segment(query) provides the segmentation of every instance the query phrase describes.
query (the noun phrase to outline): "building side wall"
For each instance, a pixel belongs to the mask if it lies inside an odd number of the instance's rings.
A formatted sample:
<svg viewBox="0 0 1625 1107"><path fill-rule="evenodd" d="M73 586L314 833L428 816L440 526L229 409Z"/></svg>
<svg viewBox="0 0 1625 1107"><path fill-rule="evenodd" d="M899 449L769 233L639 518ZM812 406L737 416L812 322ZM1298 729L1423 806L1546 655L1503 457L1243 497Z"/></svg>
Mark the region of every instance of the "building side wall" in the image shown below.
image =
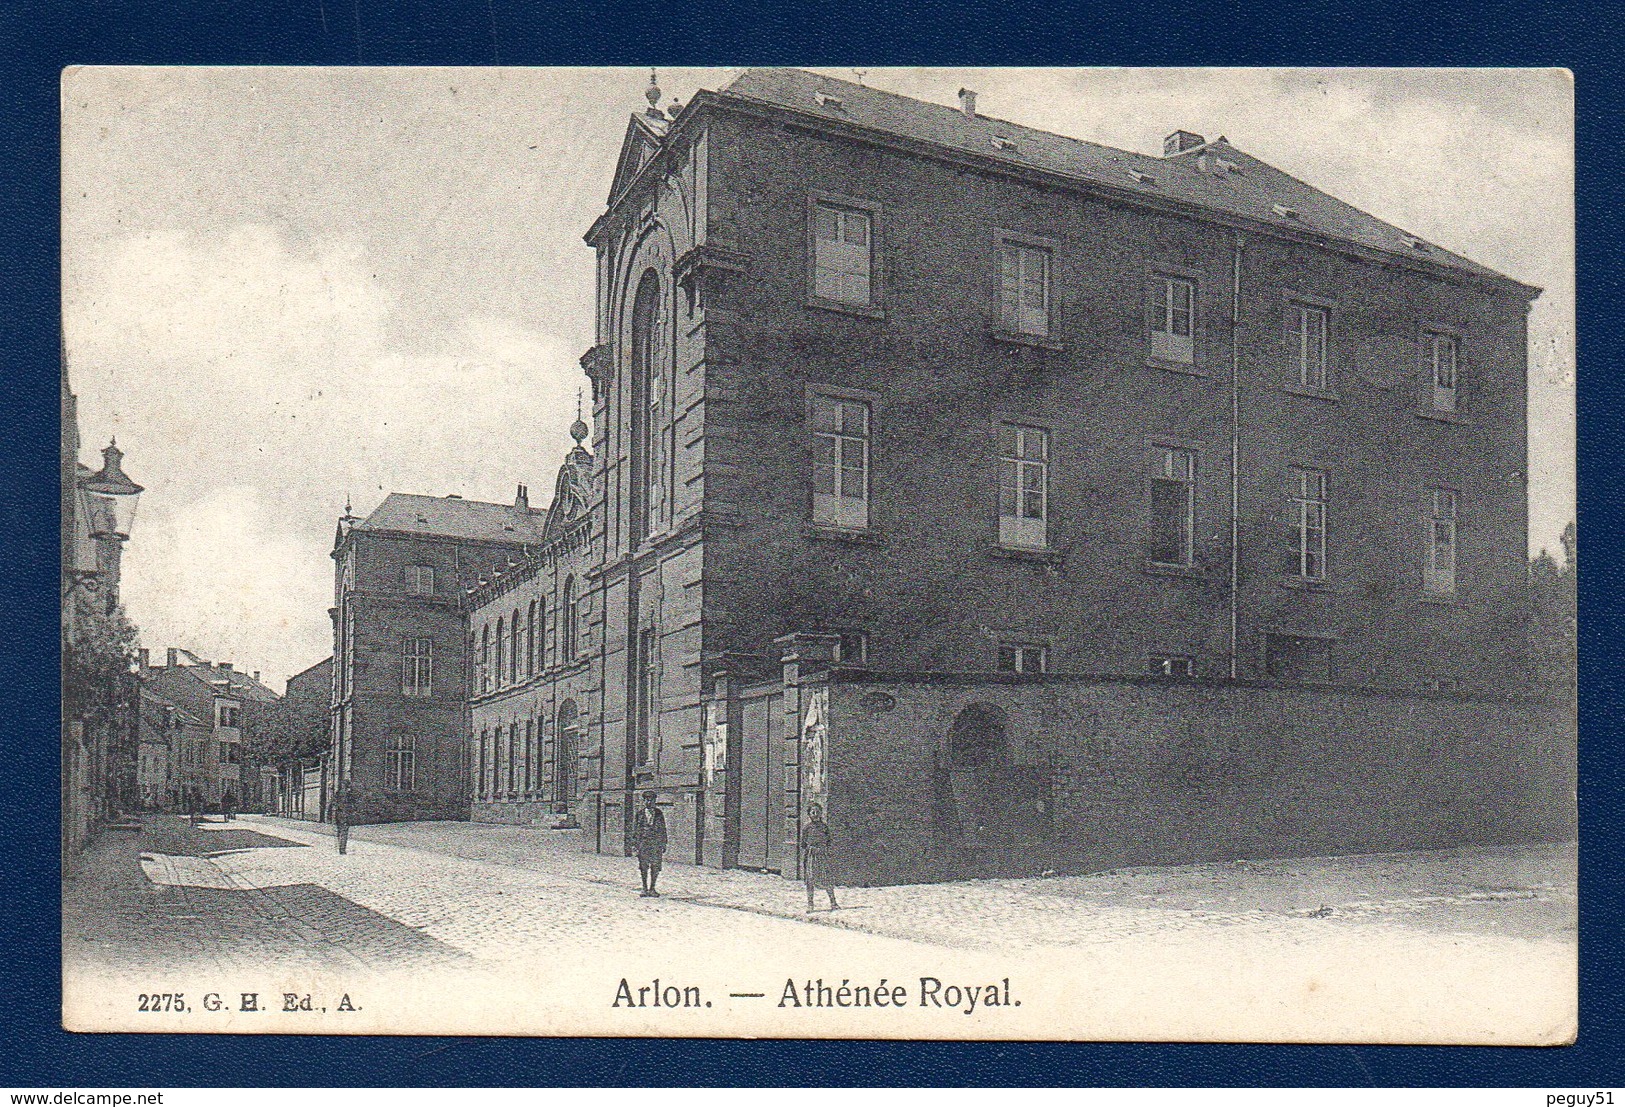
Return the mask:
<svg viewBox="0 0 1625 1107"><path fill-rule="evenodd" d="M597 696L595 607L587 573L592 539L580 528L548 548L517 583L480 603L469 613L468 628L474 654L470 723L465 754L474 821L578 826L589 781L596 781L597 755L591 747L589 722ZM523 627L522 654L515 680L511 659L502 674L495 672L494 651L490 662L481 661L486 632L493 634L500 618L512 645L511 626L517 614ZM562 632L566 583L573 580L578 589L576 654L568 657ZM560 724L569 719L573 707L575 758L569 759ZM537 614L535 637L530 636L532 604ZM513 787L509 787L508 764L514 764Z"/></svg>
<svg viewBox="0 0 1625 1107"><path fill-rule="evenodd" d="M349 696L335 696L334 715L349 720L345 754L336 770L361 790L363 818L385 820L404 818L467 818L469 798L465 763L470 671L460 602L466 590L523 554L524 545L407 537L354 531L348 539L354 559L354 589L340 594L340 620L347 612L354 628L349 663ZM432 682L429 696L405 693L403 647L411 638L429 638L432 644ZM414 788L397 789L392 778L390 748L400 737L413 739ZM433 566L435 591L432 596L408 593L406 570L413 565Z"/></svg>
<svg viewBox="0 0 1625 1107"><path fill-rule="evenodd" d="M871 665L896 669L993 669L1000 639L1046 644L1053 671L1144 673L1150 653L1190 654L1200 675L1227 675L1230 649L1230 388L1235 232L1196 219L1160 214L789 128L721 114L711 122L709 228L715 240L748 244L748 270L719 281L707 304L705 650L772 658L772 639L789 631L868 630ZM1240 427L1237 675L1260 677L1267 631L1331 636L1335 681L1417 687L1439 679L1489 691L1525 683L1524 303L1514 296L1255 234L1242 245L1238 355ZM810 535L809 390L827 386L873 403L871 533L853 541ZM808 211L813 196L833 196L874 209L878 314L808 307ZM1049 556L1012 558L998 549L996 424L1009 421L1050 431ZM1053 247L1050 338L1041 346L996 340L1001 231L1043 240ZM1148 565L1152 450L1165 445L1196 455L1194 566L1182 573ZM1288 466L1324 468L1330 490L1326 587L1291 588L1282 571ZM1198 299L1191 373L1149 361L1148 283L1161 272L1194 281ZM1426 603L1420 586L1429 488L1460 495L1458 593L1449 603ZM1292 392L1287 312L1295 296L1330 308L1329 397ZM1432 401L1419 350L1426 326L1462 336L1459 418L1448 422L1419 416Z"/></svg>
<svg viewBox="0 0 1625 1107"><path fill-rule="evenodd" d="M1573 713L1558 704L1500 702L1434 694L1114 680L1060 683L892 682L834 683L829 714L829 814L837 836L839 879L849 883L896 883L981 875L1097 870L1125 865L1390 851L1572 837L1576 827ZM1002 717L1006 744L982 769L958 770L952 737L956 721L973 705Z"/></svg>

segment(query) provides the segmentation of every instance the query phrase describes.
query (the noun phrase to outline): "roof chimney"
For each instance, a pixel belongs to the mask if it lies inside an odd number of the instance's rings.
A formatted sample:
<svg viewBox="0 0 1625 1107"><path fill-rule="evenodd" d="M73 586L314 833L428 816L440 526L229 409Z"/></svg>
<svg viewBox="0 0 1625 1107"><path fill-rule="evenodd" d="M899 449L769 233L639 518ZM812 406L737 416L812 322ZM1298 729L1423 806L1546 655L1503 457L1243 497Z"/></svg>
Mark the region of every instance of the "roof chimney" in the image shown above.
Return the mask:
<svg viewBox="0 0 1625 1107"><path fill-rule="evenodd" d="M173 647L167 648L166 665L170 668L174 668L178 666L178 649Z"/></svg>
<svg viewBox="0 0 1625 1107"><path fill-rule="evenodd" d="M150 668L150 661L149 650L143 647L138 650L139 664L139 669L144 671Z"/></svg>
<svg viewBox="0 0 1625 1107"><path fill-rule="evenodd" d="M1191 149L1205 145L1205 140L1202 135L1193 132L1182 130L1176 130L1164 139L1163 157L1171 157Z"/></svg>
<svg viewBox="0 0 1625 1107"><path fill-rule="evenodd" d="M961 110L966 117L973 118L977 117L976 103L977 92L962 87L958 92L958 96Z"/></svg>
<svg viewBox="0 0 1625 1107"><path fill-rule="evenodd" d="M234 663L228 662L221 662L217 664L222 671L231 672L234 668Z"/></svg>
<svg viewBox="0 0 1625 1107"><path fill-rule="evenodd" d="M514 505L515 511L529 512L528 493L528 488L523 484L518 484Z"/></svg>
<svg viewBox="0 0 1625 1107"><path fill-rule="evenodd" d="M252 671L252 676L255 682L260 682L261 676L261 671Z"/></svg>

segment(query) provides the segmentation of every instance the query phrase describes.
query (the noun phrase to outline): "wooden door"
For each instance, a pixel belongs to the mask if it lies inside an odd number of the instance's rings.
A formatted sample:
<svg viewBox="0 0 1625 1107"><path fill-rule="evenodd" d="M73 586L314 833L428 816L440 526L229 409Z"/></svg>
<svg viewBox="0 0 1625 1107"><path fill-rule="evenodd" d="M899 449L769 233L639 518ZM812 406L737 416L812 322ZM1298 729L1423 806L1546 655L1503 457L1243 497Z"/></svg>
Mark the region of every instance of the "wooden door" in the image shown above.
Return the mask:
<svg viewBox="0 0 1625 1107"><path fill-rule="evenodd" d="M770 767L773 759L770 736L771 700L765 697L743 700L741 707L739 865L748 868L766 868L770 843L778 828L770 819L772 790L769 786Z"/></svg>

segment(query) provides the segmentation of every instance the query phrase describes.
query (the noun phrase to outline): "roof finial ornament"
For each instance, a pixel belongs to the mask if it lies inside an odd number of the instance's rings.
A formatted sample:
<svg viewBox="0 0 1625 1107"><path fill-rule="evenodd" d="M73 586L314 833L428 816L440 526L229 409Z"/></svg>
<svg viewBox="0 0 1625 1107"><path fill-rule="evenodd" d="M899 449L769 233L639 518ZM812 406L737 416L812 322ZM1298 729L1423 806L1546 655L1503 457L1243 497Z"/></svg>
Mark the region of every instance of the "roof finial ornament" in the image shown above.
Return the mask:
<svg viewBox="0 0 1625 1107"><path fill-rule="evenodd" d="M651 112L660 113L659 104L662 93L658 85L655 68L650 68L649 85L645 92L645 97L649 103Z"/></svg>
<svg viewBox="0 0 1625 1107"><path fill-rule="evenodd" d="M582 419L582 391L578 387L576 402L576 418L568 431L576 443L577 448L581 448L582 444L590 432L588 427Z"/></svg>
<svg viewBox="0 0 1625 1107"><path fill-rule="evenodd" d="M852 71L861 87L865 85L865 78L868 71L867 69L853 69Z"/></svg>

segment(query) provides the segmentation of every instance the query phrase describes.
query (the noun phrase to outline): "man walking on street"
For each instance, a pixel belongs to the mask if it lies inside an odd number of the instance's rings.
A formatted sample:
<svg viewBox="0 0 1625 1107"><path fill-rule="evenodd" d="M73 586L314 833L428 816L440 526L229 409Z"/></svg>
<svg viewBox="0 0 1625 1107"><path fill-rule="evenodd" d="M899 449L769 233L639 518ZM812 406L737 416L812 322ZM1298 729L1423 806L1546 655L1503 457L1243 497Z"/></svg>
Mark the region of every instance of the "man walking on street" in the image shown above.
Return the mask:
<svg viewBox="0 0 1625 1107"><path fill-rule="evenodd" d="M335 793L332 803L332 817L335 827L338 853L342 855L346 854L354 802L350 782L344 781Z"/></svg>
<svg viewBox="0 0 1625 1107"><path fill-rule="evenodd" d="M811 803L808 808L808 820L802 827L801 843L802 869L807 894L807 909L810 913L814 908L815 888L826 889L831 912L838 908L834 892L830 863L831 837L829 825L825 821L821 804Z"/></svg>
<svg viewBox="0 0 1625 1107"><path fill-rule="evenodd" d="M236 817L237 799L235 792L228 787L222 796L221 809L225 821L234 821Z"/></svg>
<svg viewBox="0 0 1625 1107"><path fill-rule="evenodd" d="M649 790L642 793L644 805L636 814L633 827L633 845L638 860L642 885L641 897L659 897L656 886L662 865L663 855L667 845L667 830L663 812L656 805L656 792Z"/></svg>

